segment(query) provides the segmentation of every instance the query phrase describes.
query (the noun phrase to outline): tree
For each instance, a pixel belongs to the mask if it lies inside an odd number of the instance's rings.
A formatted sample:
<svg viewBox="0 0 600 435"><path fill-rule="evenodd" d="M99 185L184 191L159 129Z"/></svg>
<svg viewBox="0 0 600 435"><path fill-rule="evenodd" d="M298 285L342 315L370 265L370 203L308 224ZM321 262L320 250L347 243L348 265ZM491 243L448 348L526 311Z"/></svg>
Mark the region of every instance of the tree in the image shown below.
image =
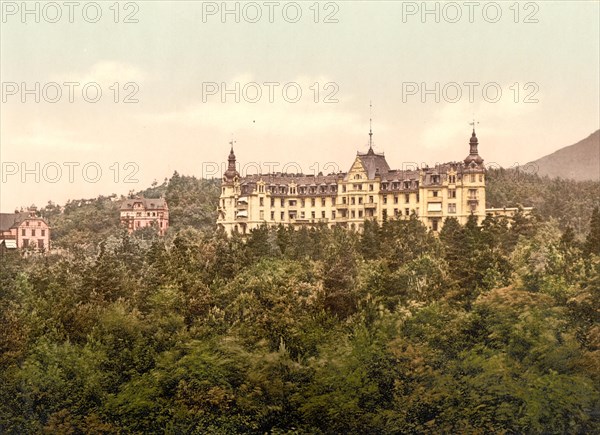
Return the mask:
<svg viewBox="0 0 600 435"><path fill-rule="evenodd" d="M590 230L586 239L584 246L584 253L587 255L600 255L600 211L598 207L595 207L592 213L592 216L590 220Z"/></svg>

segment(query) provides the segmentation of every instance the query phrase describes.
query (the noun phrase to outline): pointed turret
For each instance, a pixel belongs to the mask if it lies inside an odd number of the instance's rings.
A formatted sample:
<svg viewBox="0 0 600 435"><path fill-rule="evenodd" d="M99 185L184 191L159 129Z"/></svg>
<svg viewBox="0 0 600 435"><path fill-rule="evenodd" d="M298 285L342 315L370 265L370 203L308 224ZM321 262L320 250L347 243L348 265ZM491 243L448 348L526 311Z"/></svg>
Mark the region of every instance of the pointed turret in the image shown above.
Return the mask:
<svg viewBox="0 0 600 435"><path fill-rule="evenodd" d="M469 156L466 157L464 161L465 165L469 165L473 162L479 165L483 163L484 160L479 156L478 151L478 139L476 135L475 128L473 127L472 135L469 142L470 147L470 151Z"/></svg>
<svg viewBox="0 0 600 435"><path fill-rule="evenodd" d="M224 176L227 180L231 180L235 177L238 176L239 178L239 174L236 167L236 158L233 147L234 141L230 142L231 147L230 152L228 158L228 166L227 170L224 174Z"/></svg>

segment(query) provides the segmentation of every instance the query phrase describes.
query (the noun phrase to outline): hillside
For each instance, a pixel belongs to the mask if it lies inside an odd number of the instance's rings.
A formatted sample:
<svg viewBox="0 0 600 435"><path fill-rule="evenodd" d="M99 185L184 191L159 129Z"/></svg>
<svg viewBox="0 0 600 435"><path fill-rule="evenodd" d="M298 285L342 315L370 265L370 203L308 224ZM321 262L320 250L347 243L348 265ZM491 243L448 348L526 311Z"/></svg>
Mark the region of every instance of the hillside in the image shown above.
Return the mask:
<svg viewBox="0 0 600 435"><path fill-rule="evenodd" d="M591 180L600 180L600 130L598 130L586 138L572 145L564 147L553 153L529 163L536 165L540 176L558 177L580 181Z"/></svg>

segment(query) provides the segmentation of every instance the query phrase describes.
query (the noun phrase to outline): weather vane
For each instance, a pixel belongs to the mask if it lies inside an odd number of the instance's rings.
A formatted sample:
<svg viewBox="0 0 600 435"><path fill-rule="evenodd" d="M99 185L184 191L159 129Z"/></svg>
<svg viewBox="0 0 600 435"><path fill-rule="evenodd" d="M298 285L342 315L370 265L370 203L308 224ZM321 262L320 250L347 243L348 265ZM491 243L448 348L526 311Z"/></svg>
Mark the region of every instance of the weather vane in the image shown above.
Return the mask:
<svg viewBox="0 0 600 435"><path fill-rule="evenodd" d="M480 123L477 121L476 123L475 118L473 118L473 121L468 124L470 125L474 128L472 129L475 130L475 125Z"/></svg>

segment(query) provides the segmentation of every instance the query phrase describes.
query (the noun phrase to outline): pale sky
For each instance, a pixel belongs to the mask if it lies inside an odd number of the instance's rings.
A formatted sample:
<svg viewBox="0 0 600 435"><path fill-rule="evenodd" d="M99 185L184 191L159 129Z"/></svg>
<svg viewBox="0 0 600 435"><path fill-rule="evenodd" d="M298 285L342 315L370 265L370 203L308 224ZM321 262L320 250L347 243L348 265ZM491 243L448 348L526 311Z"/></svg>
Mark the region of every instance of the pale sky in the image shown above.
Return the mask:
<svg viewBox="0 0 600 435"><path fill-rule="evenodd" d="M0 120L1 212L10 212L16 207L108 195L142 189L177 172L198 177L216 175L212 169L226 160L233 137L239 164L257 163L264 169L312 172L337 168L347 171L357 151L367 151L371 100L375 151L384 153L392 169L411 162L432 164L463 159L468 154L471 118L476 117L481 156L487 161L507 167L525 163L583 139L600 127L600 2L478 2L470 11L468 2L427 2L430 13L422 16L423 2L284 2L226 3L232 12L223 16L223 2L124 2L114 9L113 2L81 2L71 10L64 2L27 4L32 12L23 15L21 2L2 2L0 67L2 94ZM84 101L83 86L91 102L98 88L103 92L97 103ZM78 82L70 102L68 82ZM293 102L297 88L303 92L298 102ZM235 83L239 84L239 102L235 102ZM122 102L132 92L135 103Z"/></svg>

